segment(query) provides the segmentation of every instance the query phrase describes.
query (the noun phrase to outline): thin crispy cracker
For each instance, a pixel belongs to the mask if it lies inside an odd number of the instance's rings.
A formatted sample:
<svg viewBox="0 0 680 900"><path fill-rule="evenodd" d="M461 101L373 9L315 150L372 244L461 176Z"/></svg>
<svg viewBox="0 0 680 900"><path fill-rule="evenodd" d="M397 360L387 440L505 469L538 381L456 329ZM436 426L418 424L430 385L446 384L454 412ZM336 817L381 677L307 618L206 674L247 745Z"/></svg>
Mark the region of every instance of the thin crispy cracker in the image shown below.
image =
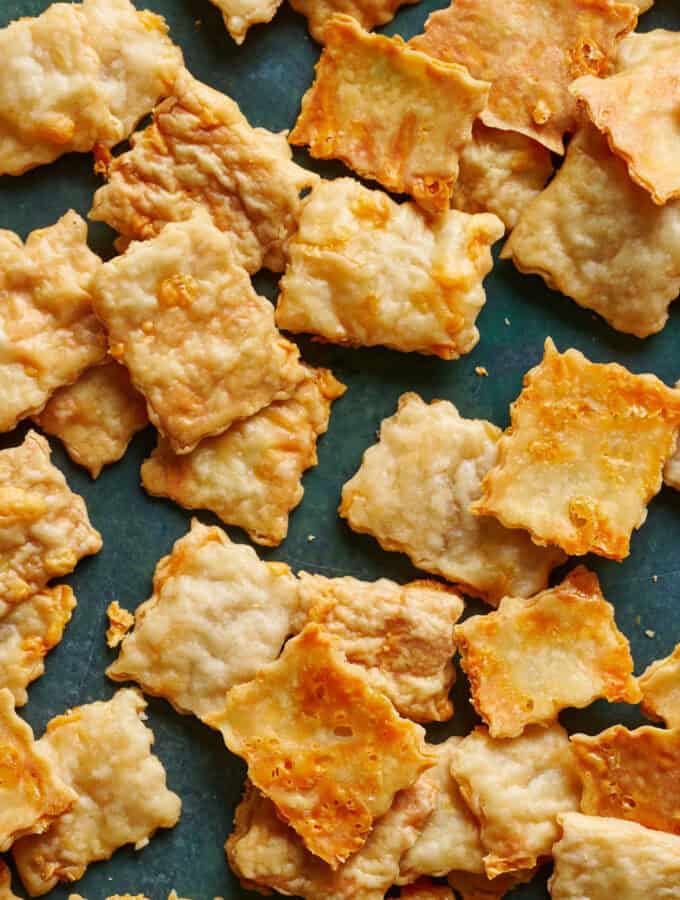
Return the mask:
<svg viewBox="0 0 680 900"><path fill-rule="evenodd" d="M671 728L680 728L680 642L668 657L652 662L638 680L639 685L643 695L642 706L643 712L652 719L661 719Z"/></svg>
<svg viewBox="0 0 680 900"><path fill-rule="evenodd" d="M364 29L370 30L376 26L383 25L392 20L398 9L403 5L416 3L420 0L291 0L290 4L294 9L307 17L310 32L319 43L323 43L325 25L334 14L346 14L357 20Z"/></svg>
<svg viewBox="0 0 680 900"><path fill-rule="evenodd" d="M272 20L283 0L211 0L222 13L225 25L231 36L238 45L243 44L249 28L256 24L267 23Z"/></svg>
<svg viewBox="0 0 680 900"><path fill-rule="evenodd" d="M561 551L536 547L525 532L507 530L492 518L480 519L468 512L470 503L479 497L482 478L496 461L500 429L486 421L463 419L449 401L436 401L428 405L415 393L402 395L396 415L382 422L379 443L366 451L360 469L343 488L340 513L355 531L372 534L384 549L405 552L417 567L444 577L495 605L505 594L528 596L546 587L550 570L565 560Z"/></svg>
<svg viewBox="0 0 680 900"><path fill-rule="evenodd" d="M452 189L458 173L458 155L470 138L473 120L486 104L489 85L472 78L464 68L435 60L406 46L401 39L366 33L351 16L335 15L327 23L324 32L324 49L316 70L316 81L303 98L301 114L290 136L292 144L308 144L313 157L340 159L362 176L376 180L389 190L412 195L422 207L434 212L441 212L448 208Z"/></svg>
<svg viewBox="0 0 680 900"><path fill-rule="evenodd" d="M118 647L135 623L135 616L127 610L121 607L117 601L112 601L107 608L107 616L109 623L106 633L107 646L112 649Z"/></svg>

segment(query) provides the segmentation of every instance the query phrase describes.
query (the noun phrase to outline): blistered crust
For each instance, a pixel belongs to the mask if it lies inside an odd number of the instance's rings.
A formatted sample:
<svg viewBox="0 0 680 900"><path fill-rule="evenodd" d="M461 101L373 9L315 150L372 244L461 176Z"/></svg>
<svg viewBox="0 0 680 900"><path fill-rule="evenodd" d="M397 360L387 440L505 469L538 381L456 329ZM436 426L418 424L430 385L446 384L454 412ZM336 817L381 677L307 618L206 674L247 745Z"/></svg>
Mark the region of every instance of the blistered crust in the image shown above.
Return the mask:
<svg viewBox="0 0 680 900"><path fill-rule="evenodd" d="M226 28L235 42L239 45L243 43L250 27L256 24L267 23L272 20L283 0L211 0L222 13Z"/></svg>
<svg viewBox="0 0 680 900"><path fill-rule="evenodd" d="M489 85L472 78L464 68L435 60L406 46L401 39L366 33L355 19L345 15L334 15L324 29L324 49L316 70L316 81L303 98L301 114L290 136L291 144L308 144L313 157L340 159L362 176L378 180L387 190L410 194L427 210L440 212L448 208L452 189L458 173L458 154L470 138L472 123L486 103Z"/></svg>
<svg viewBox="0 0 680 900"><path fill-rule="evenodd" d="M324 31L326 23L335 14L346 14L357 20L364 29L368 30L391 21L400 6L418 2L418 0L291 0L291 7L307 17L310 32L319 43L324 43Z"/></svg>
<svg viewBox="0 0 680 900"><path fill-rule="evenodd" d="M464 586L465 591L482 597L494 605L505 595L528 596L546 587L551 569L565 560L560 550L538 548L524 531L504 529L494 518L480 518L469 513L469 504L480 496L482 478L496 462L500 429L486 421L463 419L449 401L436 401L427 405L416 393L403 394L396 414L381 424L379 443L366 451L360 469L343 487L340 513L355 531L372 534L384 549L406 553L416 566Z"/></svg>
<svg viewBox="0 0 680 900"><path fill-rule="evenodd" d="M663 659L654 661L637 680L643 695L642 706L642 711L652 719L661 719L671 728L680 728L680 644L678 644L670 655Z"/></svg>

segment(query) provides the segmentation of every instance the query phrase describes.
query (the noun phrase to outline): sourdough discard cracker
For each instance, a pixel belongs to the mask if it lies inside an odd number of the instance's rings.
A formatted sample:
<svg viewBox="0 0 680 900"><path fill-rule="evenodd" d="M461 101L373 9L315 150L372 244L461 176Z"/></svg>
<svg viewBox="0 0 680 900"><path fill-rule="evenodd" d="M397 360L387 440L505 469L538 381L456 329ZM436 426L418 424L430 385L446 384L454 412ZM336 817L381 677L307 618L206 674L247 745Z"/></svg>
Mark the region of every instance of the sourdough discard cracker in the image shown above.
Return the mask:
<svg viewBox="0 0 680 900"><path fill-rule="evenodd" d="M678 644L670 655L663 659L654 661L639 678L638 682L643 695L642 707L644 713L654 719L662 719L671 728L680 728L680 644Z"/></svg>
<svg viewBox="0 0 680 900"><path fill-rule="evenodd" d="M324 44L324 31L326 23L334 14L341 13L351 16L358 21L364 29L369 30L377 26L385 24L391 20L400 6L418 2L418 0L291 0L291 5L294 9L307 17L310 31L317 41Z"/></svg>
<svg viewBox="0 0 680 900"><path fill-rule="evenodd" d="M222 13L226 27L232 37L237 44L242 44L250 27L256 24L271 22L283 0L212 0Z"/></svg>

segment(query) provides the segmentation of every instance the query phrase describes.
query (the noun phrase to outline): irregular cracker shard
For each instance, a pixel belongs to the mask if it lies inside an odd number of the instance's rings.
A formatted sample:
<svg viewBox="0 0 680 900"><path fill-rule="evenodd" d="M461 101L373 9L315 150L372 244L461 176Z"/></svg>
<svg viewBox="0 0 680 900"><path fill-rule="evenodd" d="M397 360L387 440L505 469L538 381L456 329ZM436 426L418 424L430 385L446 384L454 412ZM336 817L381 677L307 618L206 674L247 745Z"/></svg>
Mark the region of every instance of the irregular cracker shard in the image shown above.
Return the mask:
<svg viewBox="0 0 680 900"><path fill-rule="evenodd" d="M269 302L255 293L245 270L236 262L229 237L214 227L206 213L197 214L192 219L168 225L155 239L130 245L125 254L106 263L100 270L93 285L93 301L97 314L107 326L112 355L127 364L134 385L146 398L149 418L168 439L174 452L189 453L202 438L223 432L236 420L252 415L273 401L289 398L305 375L296 347L280 335L274 323L274 310Z"/></svg>
<svg viewBox="0 0 680 900"><path fill-rule="evenodd" d="M96 480L103 467L119 460L123 456L132 437L148 424L145 402L133 387L126 369L117 363L111 362L87 371L73 384L60 389L52 396L43 411L33 419L44 431L59 438L64 444L69 456L77 463L85 467Z"/></svg>
<svg viewBox="0 0 680 900"><path fill-rule="evenodd" d="M591 126L585 126L571 141L564 164L548 187L526 208L501 254L503 258L511 258L521 272L540 274L549 286L572 298L581 306L596 311L614 328L643 338L661 330L667 321L669 304L680 294L680 249L675 236L680 228L680 201L672 201L662 208L654 204L646 192L630 180L624 163L611 152L604 138Z"/></svg>
<svg viewBox="0 0 680 900"><path fill-rule="evenodd" d="M416 4L419 0L291 0L291 5L294 9L307 17L310 32L318 42L323 43L325 25L332 16L337 13L344 13L356 19L364 29L368 30L391 21L399 7L405 4Z"/></svg>
<svg viewBox="0 0 680 900"><path fill-rule="evenodd" d="M555 869L549 884L551 900L613 900L638 900L642 897L675 900L680 896L680 838L617 819L570 813L559 818L563 829L563 836L554 846Z"/></svg>
<svg viewBox="0 0 680 900"><path fill-rule="evenodd" d="M41 752L39 742L35 744L32 729L15 713L12 692L2 687L0 693L0 852L6 852L15 841L24 836L43 832L75 802L75 794L58 778L58 770L54 763Z"/></svg>
<svg viewBox="0 0 680 900"><path fill-rule="evenodd" d="M121 607L117 601L112 601L107 608L107 616L109 624L106 634L107 645L112 649L118 647L135 623L135 616L127 610Z"/></svg>
<svg viewBox="0 0 680 900"><path fill-rule="evenodd" d="M478 727L460 743L454 754L452 770L466 801L480 823L482 843L487 851L484 860L486 874L491 878L506 872L533 868L539 860L550 855L552 846L559 834L557 815L578 809L580 791L573 754L566 731L557 723L548 728L529 726L522 736L509 740L493 740L485 728Z"/></svg>
<svg viewBox="0 0 680 900"><path fill-rule="evenodd" d="M136 690L121 690L108 702L98 701L72 710L52 720L38 746L77 796L74 806L56 820L45 834L23 838L14 845L13 854L21 880L32 897L49 892L59 881L72 882L82 877L90 863L108 858L124 844L133 844L140 850L159 827L174 827L179 818L181 806L179 797L167 789L164 769L159 759L150 752L154 734L141 723L146 703Z"/></svg>
<svg viewBox="0 0 680 900"><path fill-rule="evenodd" d="M7 606L25 600L44 587L50 579L70 573L81 558L98 552L102 545L101 535L91 526L83 498L70 491L63 474L50 462L50 448L46 439L30 430L21 446L0 451L0 614L6 611Z"/></svg>
<svg viewBox="0 0 680 900"><path fill-rule="evenodd" d="M297 608L297 585L294 577L284 564L262 562L251 547L232 543L222 529L204 526L194 519L189 533L176 542L171 554L160 561L156 569L153 596L136 611L134 631L124 639L119 657L106 671L116 681L136 680L147 693L167 698L178 711L202 716L223 709L227 691L235 685L251 680L260 668L276 659L286 638L292 631L292 620Z"/></svg>
<svg viewBox="0 0 680 900"><path fill-rule="evenodd" d="M186 70L179 73L171 96L154 111L154 123L131 139L132 149L114 159L107 167L108 183L96 192L90 217L107 223L127 239L141 240L156 236L167 223L189 218L197 207L206 208L218 228L229 233L237 261L252 274L264 266L281 272L285 265L285 243L297 226L301 190L318 182L318 176L294 164L285 136L251 127L233 100L193 79Z"/></svg>
<svg viewBox="0 0 680 900"><path fill-rule="evenodd" d="M481 498L471 506L475 514L496 515L507 528L527 528L538 544L559 544L568 554L581 555L591 552L620 561L628 555L631 534L646 519L646 504L661 489L663 465L674 449L680 417L680 393L669 388L653 375L636 375L617 364L594 364L574 348L560 354L550 338L546 339L544 360L525 375L523 392L511 407L511 425L499 442L497 465L484 477Z"/></svg>
<svg viewBox="0 0 680 900"><path fill-rule="evenodd" d="M570 81L584 74L607 74L618 43L636 24L636 10L632 6L604 0L542 0L540 11L523 0L457 0L450 7L432 14L426 22L424 34L411 40L412 46L439 59L467 67L473 76L492 83L487 106L479 116L486 126L518 132L538 141L557 154L564 152L563 135L574 130L578 121L576 100L568 92Z"/></svg>
<svg viewBox="0 0 680 900"><path fill-rule="evenodd" d="M234 40L239 45L243 43L250 27L256 24L271 22L283 0L211 0L221 11L227 29Z"/></svg>
<svg viewBox="0 0 680 900"><path fill-rule="evenodd" d="M90 292L92 278L101 265L101 260L87 248L87 225L75 212L69 211L53 226L32 232L25 244L11 231L0 231L0 336L0 431L9 431L22 419L41 410L54 390L75 381L85 369L102 361L106 354L106 336L92 310Z"/></svg>
<svg viewBox="0 0 680 900"><path fill-rule="evenodd" d="M300 615L305 622L314 622L333 635L350 663L361 666L373 686L387 695L401 715L421 722L446 720L454 714L448 695L456 676L452 661L455 650L453 631L455 623L463 612L463 600L454 590L434 582L418 581L402 586L384 578L370 584L350 577L331 579L302 572L299 580Z"/></svg>
<svg viewBox="0 0 680 900"><path fill-rule="evenodd" d="M497 612L470 618L455 630L462 666L469 678L473 704L488 726L492 737L517 737L529 723L548 724L556 719L560 710L569 707L583 708L601 696L612 702L638 703L642 695L633 676L633 661L627 639L616 627L613 608L602 595L597 575L579 566L559 585L528 599L507 597L502 600Z"/></svg>
<svg viewBox="0 0 680 900"><path fill-rule="evenodd" d="M244 528L254 542L272 546L279 544L287 535L289 513L301 502L304 491L301 482L304 471L317 464L316 439L327 430L332 402L347 390L328 370L305 368L305 375L290 399L273 403L244 421L233 424L224 434L203 440L191 454L179 456L172 453L167 441L161 438L151 457L144 462L141 470L142 482L146 490L153 495L169 497L187 508L207 508L217 514L224 522Z"/></svg>
<svg viewBox="0 0 680 900"><path fill-rule="evenodd" d="M372 534L385 549L405 552L418 567L462 585L467 592L481 596L494 605L506 594L528 596L546 587L550 570L566 559L560 550L537 548L524 531L504 529L494 518L481 519L468 512L469 504L479 496L482 478L496 461L500 429L485 420L464 420L449 401L436 401L429 405L414 393L402 395L396 415L382 422L379 443L366 451L360 469L343 488L340 513L355 531Z"/></svg>
<svg viewBox="0 0 680 900"><path fill-rule="evenodd" d="M169 89L182 61L181 51L168 39L165 19L148 11L138 12L128 0L86 0L81 4L67 5L57 2L36 18L22 18L0 31L0 174L18 175L33 167L50 162L70 151L89 151L97 144L110 147L127 137L137 123Z"/></svg>
<svg viewBox="0 0 680 900"><path fill-rule="evenodd" d="M637 680L643 695L642 709L645 714L653 719L661 719L671 728L680 728L680 644L678 644L670 655L663 659L654 661Z"/></svg>
<svg viewBox="0 0 680 900"><path fill-rule="evenodd" d="M390 191L410 193L425 209L440 212L448 208L452 189L458 173L458 155L470 138L473 121L486 103L489 84L474 80L463 67L440 62L407 47L401 39L366 33L350 16L336 15L329 20L324 32L325 46L316 70L316 80L303 99L301 114L290 137L292 144L308 144L313 157L340 159L362 176L375 179Z"/></svg>
<svg viewBox="0 0 680 900"><path fill-rule="evenodd" d="M282 282L275 320L282 329L297 332L311 332L331 342L368 346L383 345L406 351L420 351L451 360L473 349L480 337L474 322L486 299L481 281L493 266L490 245L503 235L503 225L494 215L470 215L450 209L432 221L413 203L396 204L383 191L367 189L352 178L321 182L303 204L298 232L289 244L289 264Z"/></svg>
<svg viewBox="0 0 680 900"><path fill-rule="evenodd" d="M227 841L226 848L229 863L244 887L262 891L270 888L282 893L299 895L307 900L381 900L396 878L401 856L412 845L434 806L435 789L424 775L411 787L398 793L389 809L376 823L365 843L349 860L334 871L326 862L311 853L293 829L281 820L273 803L247 782L245 796L236 811L234 831Z"/></svg>
<svg viewBox="0 0 680 900"><path fill-rule="evenodd" d="M375 819L387 813L397 792L412 785L433 762L425 750L423 727L400 718L387 698L373 688L361 668L348 663L332 637L312 623L287 643L279 660L260 670L252 682L232 688L222 711L205 719L206 723L220 730L229 749L247 759L250 781L276 804L279 815L299 833L308 849L335 869L364 844Z"/></svg>
<svg viewBox="0 0 680 900"><path fill-rule="evenodd" d="M16 706L23 706L28 700L27 686L45 673L44 657L61 641L66 624L70 621L72 612L76 605L76 599L71 588L64 584L41 591L11 607L4 615L0 615L0 686L11 690Z"/></svg>

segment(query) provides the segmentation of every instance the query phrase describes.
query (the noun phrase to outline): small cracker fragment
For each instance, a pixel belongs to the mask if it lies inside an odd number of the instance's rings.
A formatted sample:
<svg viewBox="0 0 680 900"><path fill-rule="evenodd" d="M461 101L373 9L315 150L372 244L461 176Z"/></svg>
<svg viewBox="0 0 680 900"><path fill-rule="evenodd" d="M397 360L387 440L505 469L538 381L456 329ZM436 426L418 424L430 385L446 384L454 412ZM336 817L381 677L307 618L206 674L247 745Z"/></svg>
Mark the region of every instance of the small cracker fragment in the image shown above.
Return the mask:
<svg viewBox="0 0 680 900"><path fill-rule="evenodd" d="M30 430L20 446L0 451L0 614L4 614L9 606L25 600L44 587L49 580L70 573L81 558L98 552L102 546L101 536L90 524L84 500L78 495L71 492L62 473L50 461L51 452L47 439Z"/></svg>
<svg viewBox="0 0 680 900"><path fill-rule="evenodd" d="M401 888L399 896L411 900L454 900L454 896L450 888L444 885L437 884L426 878L422 878L417 882Z"/></svg>
<svg viewBox="0 0 680 900"><path fill-rule="evenodd" d="M85 467L96 480L103 467L121 459L134 435L148 424L145 401L133 387L127 370L115 361L88 370L73 384L62 388L52 395L43 411L33 419L44 431L59 438L74 462Z"/></svg>
<svg viewBox="0 0 680 900"><path fill-rule="evenodd" d="M156 238L130 245L125 253L102 266L93 284L93 305L108 330L112 355L127 365L134 386L146 397L149 418L167 438L174 452L188 453L204 438L223 432L235 421L252 415L274 401L289 398L305 375L297 349L276 330L272 305L254 291L247 273L236 261L230 238L215 227L203 211L189 220L168 225Z"/></svg>
<svg viewBox="0 0 680 900"><path fill-rule="evenodd" d="M528 596L546 587L551 569L566 559L559 550L538 548L524 531L504 529L494 518L480 519L469 512L470 503L479 497L482 478L496 461L500 429L487 421L463 419L449 401L435 401L428 405L417 395L409 392L401 397L396 415L382 422L379 443L366 450L360 469L343 487L340 512L353 530L373 535L384 549L406 553L416 566L461 585L465 592L480 596L495 606L504 595Z"/></svg>
<svg viewBox="0 0 680 900"><path fill-rule="evenodd" d="M677 490L680 490L680 433L679 439L674 453L669 458L666 463L664 471L664 483ZM675 385L675 389L680 389L680 380Z"/></svg>
<svg viewBox="0 0 680 900"><path fill-rule="evenodd" d="M501 900L513 889L521 884L528 883L536 873L536 869L505 873L490 879L483 874L478 874L465 871L458 871L450 872L447 877L448 882L462 900Z"/></svg>
<svg viewBox="0 0 680 900"><path fill-rule="evenodd" d="M559 834L557 820L558 814L578 810L580 791L573 753L565 730L557 722L549 727L529 726L520 737L507 740L492 739L486 728L478 727L457 746L452 763L452 770L467 803L480 823L482 844L487 852L484 858L486 874L490 879L507 872L534 868L538 861L550 855L552 846Z"/></svg>
<svg viewBox="0 0 680 900"><path fill-rule="evenodd" d="M572 555L592 553L619 560L628 556L631 534L645 522L647 502L661 489L663 465L674 449L680 417L680 392L672 390L652 374L636 375L617 364L595 364L574 348L559 354L551 338L546 338L544 360L525 375L523 391L511 407L511 425L498 444L498 462L483 480L481 498L471 506L475 514L496 515L507 528L527 528L536 544L556 544Z"/></svg>
<svg viewBox="0 0 680 900"><path fill-rule="evenodd" d="M298 232L289 243L289 263L282 281L276 316L278 326L292 332L310 332L330 342L363 346L382 345L405 351L417 351L452 360L474 348L480 337L474 322L486 299L482 282L493 266L490 247L503 233L502 223L493 215L471 215L450 209L432 221L415 203L397 204L381 190L369 190L352 178L322 181L303 202Z"/></svg>
<svg viewBox="0 0 680 900"><path fill-rule="evenodd" d="M446 720L454 714L449 692L456 679L452 659L455 652L453 633L455 623L463 612L463 600L456 591L433 581L418 581L402 586L384 578L372 583L349 577L331 579L302 572L299 577L300 617L304 623L314 622L333 635L350 663L361 667L374 687L387 695L402 716L421 722Z"/></svg>
<svg viewBox="0 0 680 900"><path fill-rule="evenodd" d="M146 702L136 690L125 689L117 692L109 702L100 701L81 706L53 719L37 745L77 797L71 809L59 817L44 834L23 838L13 846L13 854L21 880L32 897L47 893L61 881L72 882L81 878L90 863L108 858L126 843L141 849L159 827L172 828L179 819L181 804L179 797L167 789L164 766L150 751L155 736L142 722Z"/></svg>
<svg viewBox="0 0 680 900"><path fill-rule="evenodd" d="M433 13L426 22L424 34L411 39L410 45L439 59L467 67L472 76L492 83L487 106L479 116L486 126L517 132L538 141L555 153L564 153L563 135L574 130L578 121L576 100L568 92L569 84L580 75L591 74L600 75L608 72L619 41L636 26L637 16L634 6L603 0L542 0L540 9L524 0L457 0L450 7Z"/></svg>
<svg viewBox="0 0 680 900"><path fill-rule="evenodd" d="M559 817L564 833L554 847L555 870L549 885L551 900L638 900L643 897L667 900L677 900L680 896L680 838L617 819L570 813Z"/></svg>
<svg viewBox="0 0 680 900"><path fill-rule="evenodd" d="M652 662L639 678L638 683L643 695L642 704L642 711L650 718L663 720L669 728L680 728L680 642L668 657Z"/></svg>
<svg viewBox="0 0 680 900"><path fill-rule="evenodd" d="M530 723L547 725L556 720L560 710L568 707L583 708L601 696L612 702L638 703L642 696L633 674L633 661L627 639L616 627L613 607L604 598L596 575L581 566L572 571L560 584L528 599L507 597L502 600L497 611L487 615L471 617L455 628L456 640L461 653L461 664L469 679L473 705L488 726L492 737L517 737Z"/></svg>
<svg viewBox="0 0 680 900"><path fill-rule="evenodd" d="M323 51L316 69L316 81L303 97L301 114L288 140L294 144L308 144L312 157L340 159L361 176L377 180L390 191L411 194L420 205L432 212L441 212L448 208L453 185L458 173L458 155L470 138L473 121L485 106L489 84L473 79L463 67L435 60L409 47L399 37L391 38L365 32L356 20L347 15L333 15L325 26Z"/></svg>
<svg viewBox="0 0 680 900"><path fill-rule="evenodd" d="M247 760L249 777L256 787L275 803L279 816L299 833L308 849L335 869L364 844L375 820L387 812L397 792L412 785L434 761L426 751L422 727L399 717L388 698L373 688L361 668L348 664L335 639L312 623L286 645L279 660L260 670L252 682L231 688L223 711L205 718L206 723L221 731L228 749Z"/></svg>
<svg viewBox="0 0 680 900"><path fill-rule="evenodd" d="M191 453L179 456L173 453L166 439L160 438L157 447L141 468L142 484L150 494L170 498L186 508L208 508L228 524L243 527L254 542L270 546L278 545L287 535L289 513L301 502L304 492L301 482L304 471L317 463L316 445L318 437L327 430L333 401L343 395L346 389L327 369L313 369L305 366L305 376L289 399L274 402L246 420L235 423L221 435L203 440Z"/></svg>
<svg viewBox="0 0 680 900"><path fill-rule="evenodd" d="M225 25L236 44L241 45L244 41L250 27L256 24L267 23L272 20L283 0L210 0L222 13Z"/></svg>
<svg viewBox="0 0 680 900"><path fill-rule="evenodd" d="M167 698L179 712L203 716L223 709L227 692L235 685L250 681L260 668L276 659L287 636L293 632L292 621L298 606L297 585L294 577L285 564L262 562L251 547L233 543L220 528L205 526L193 519L190 532L175 543L171 554L160 560L155 572L152 597L138 608L135 617L135 628L123 641L119 656L107 669L108 676L117 681L135 680L147 693Z"/></svg>
<svg viewBox="0 0 680 900"><path fill-rule="evenodd" d="M324 44L324 32L326 24L334 14L346 14L355 19L367 31L391 21L399 8L404 5L416 3L420 0L291 0L290 5L298 12L307 17L309 30L313 37L320 43Z"/></svg>
<svg viewBox="0 0 680 900"><path fill-rule="evenodd" d="M112 601L107 608L107 617L109 622L109 626L106 632L106 639L108 647L112 649L118 647L135 623L135 616L127 610L121 607L117 601Z"/></svg>

